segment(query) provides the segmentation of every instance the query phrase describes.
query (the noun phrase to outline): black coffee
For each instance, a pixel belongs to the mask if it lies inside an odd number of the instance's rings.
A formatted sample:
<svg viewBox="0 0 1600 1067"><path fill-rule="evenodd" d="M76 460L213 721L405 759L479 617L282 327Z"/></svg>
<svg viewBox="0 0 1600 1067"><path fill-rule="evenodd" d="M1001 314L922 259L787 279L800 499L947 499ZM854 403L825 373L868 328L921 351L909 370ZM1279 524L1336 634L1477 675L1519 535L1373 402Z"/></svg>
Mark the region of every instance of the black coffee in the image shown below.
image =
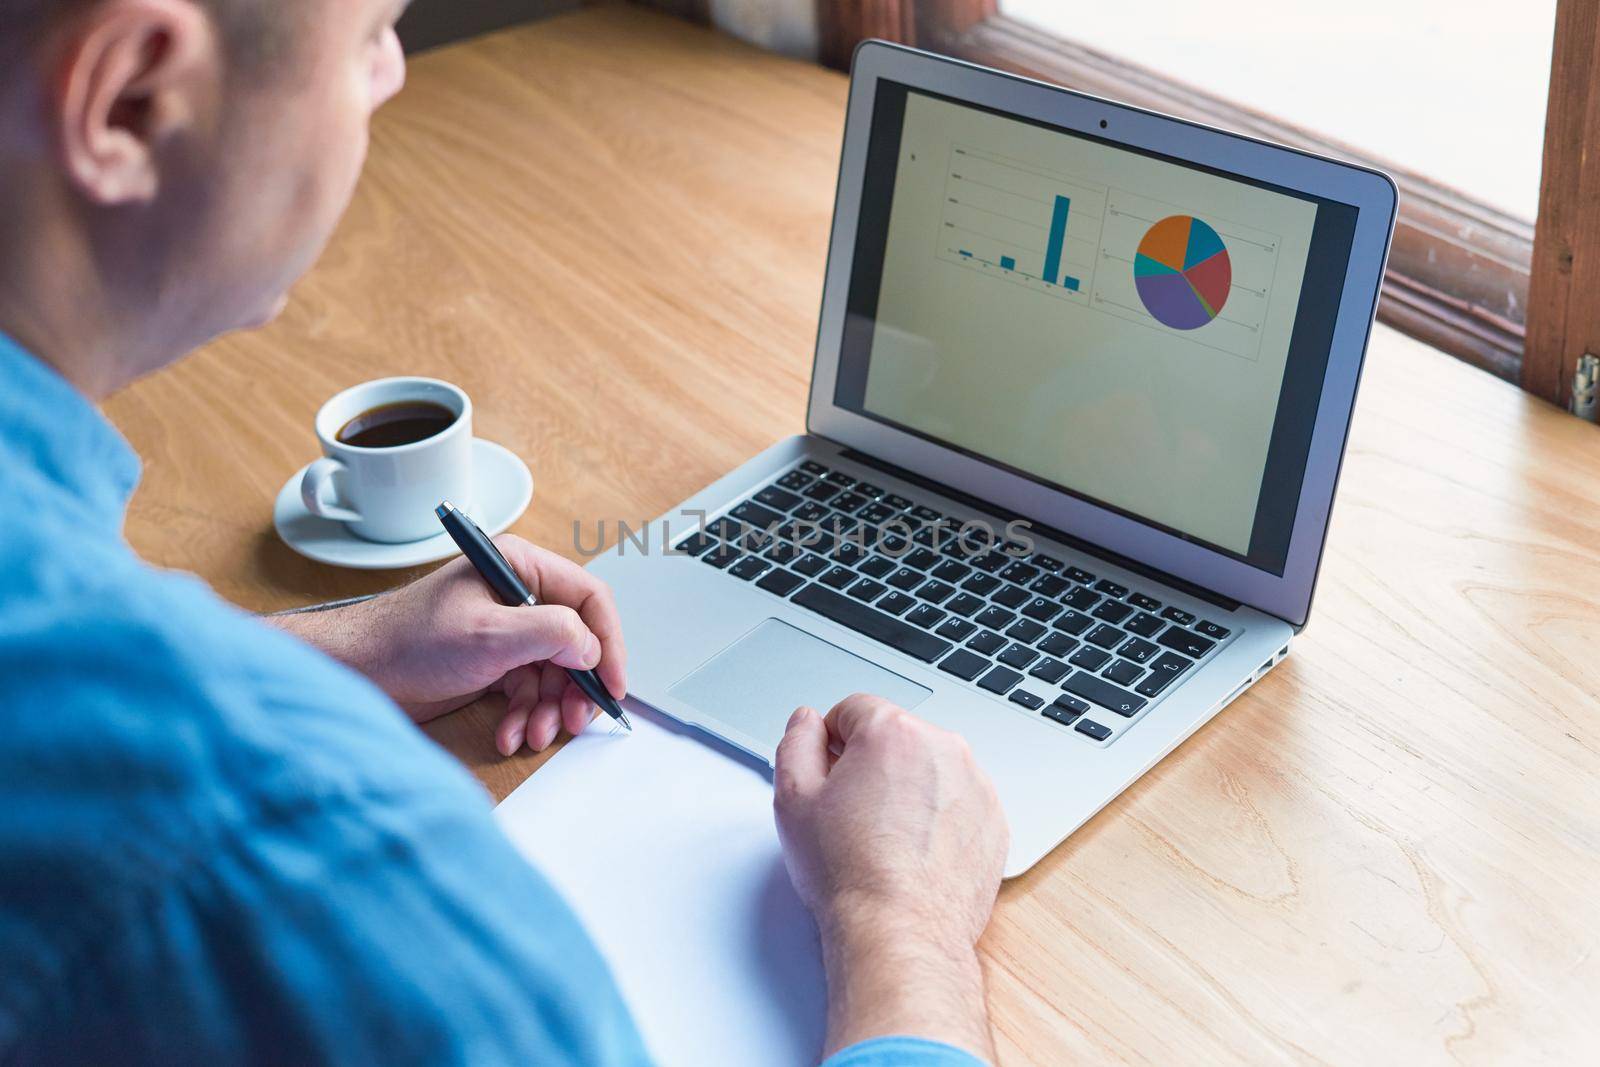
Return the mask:
<svg viewBox="0 0 1600 1067"><path fill-rule="evenodd" d="M454 412L440 404L419 400L406 400L378 406L353 417L339 431L335 438L342 444L366 448L390 448L425 440L449 428L457 418Z"/></svg>

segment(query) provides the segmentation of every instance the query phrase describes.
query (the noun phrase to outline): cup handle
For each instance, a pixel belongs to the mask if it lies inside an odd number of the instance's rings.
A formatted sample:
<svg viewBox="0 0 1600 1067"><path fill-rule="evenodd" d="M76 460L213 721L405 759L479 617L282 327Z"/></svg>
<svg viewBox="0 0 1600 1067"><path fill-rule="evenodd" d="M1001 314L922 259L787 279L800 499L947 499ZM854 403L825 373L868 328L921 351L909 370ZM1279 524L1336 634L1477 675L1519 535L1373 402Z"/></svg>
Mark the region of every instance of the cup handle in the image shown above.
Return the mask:
<svg viewBox="0 0 1600 1067"><path fill-rule="evenodd" d="M311 514L326 519L349 522L361 522L362 516L353 510L338 504L336 495L331 502L325 499L325 490L333 490L332 481L335 474L347 470L342 463L330 457L320 457L307 468L302 478L301 493L304 506Z"/></svg>

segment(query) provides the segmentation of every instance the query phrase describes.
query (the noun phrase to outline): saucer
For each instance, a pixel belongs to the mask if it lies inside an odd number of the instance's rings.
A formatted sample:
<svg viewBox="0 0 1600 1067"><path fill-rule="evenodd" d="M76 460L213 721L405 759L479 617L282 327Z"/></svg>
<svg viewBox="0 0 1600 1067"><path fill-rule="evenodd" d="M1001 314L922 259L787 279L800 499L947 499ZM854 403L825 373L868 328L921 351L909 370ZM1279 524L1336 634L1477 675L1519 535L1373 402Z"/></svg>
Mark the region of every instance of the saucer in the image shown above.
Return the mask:
<svg viewBox="0 0 1600 1067"><path fill-rule="evenodd" d="M452 539L441 529L437 535L416 541L390 544L367 541L349 532L343 523L310 515L302 501L300 489L305 467L288 481L278 495L274 508L274 525L281 539L299 554L321 563L361 570L400 569L445 559L460 552ZM503 446L481 439L473 439L474 496L469 515L491 536L504 531L521 515L532 499L532 474L521 459Z"/></svg>

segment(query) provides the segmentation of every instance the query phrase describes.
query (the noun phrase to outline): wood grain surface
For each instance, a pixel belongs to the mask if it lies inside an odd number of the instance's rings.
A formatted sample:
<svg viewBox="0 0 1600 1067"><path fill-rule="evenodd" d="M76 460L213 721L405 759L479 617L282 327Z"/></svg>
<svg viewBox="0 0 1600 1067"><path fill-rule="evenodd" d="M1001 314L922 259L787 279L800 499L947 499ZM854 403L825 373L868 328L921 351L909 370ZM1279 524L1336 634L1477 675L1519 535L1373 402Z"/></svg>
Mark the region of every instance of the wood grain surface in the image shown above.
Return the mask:
<svg viewBox="0 0 1600 1067"><path fill-rule="evenodd" d="M1381 328L1373 344L1312 620L1287 661L1028 874L1007 885L983 947L1002 1063L1596 1063L1600 1049L1600 432L1479 372ZM772 57L639 8L605 6L431 53L414 64L409 89L378 118L368 174L331 250L274 327L227 339L115 398L108 410L148 463L127 527L132 544L153 563L197 572L235 603L260 611L385 588L408 575L345 572L304 561L276 540L269 515L276 491L316 450L310 419L338 388L375 376L418 372L457 381L476 398L479 433L519 452L535 471L535 503L515 531L573 556L573 523L655 516L771 442L802 427L846 89L842 76ZM500 798L541 761L495 756L488 735L495 708L477 705L430 728Z"/></svg>

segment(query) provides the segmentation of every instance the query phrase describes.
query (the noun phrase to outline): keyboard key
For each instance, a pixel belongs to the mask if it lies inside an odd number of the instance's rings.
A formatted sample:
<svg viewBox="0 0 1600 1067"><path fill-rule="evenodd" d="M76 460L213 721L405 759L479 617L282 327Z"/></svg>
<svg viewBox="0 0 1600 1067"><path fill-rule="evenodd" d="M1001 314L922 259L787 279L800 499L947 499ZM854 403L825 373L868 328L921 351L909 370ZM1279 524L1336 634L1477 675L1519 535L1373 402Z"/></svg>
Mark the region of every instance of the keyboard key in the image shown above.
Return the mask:
<svg viewBox="0 0 1600 1067"><path fill-rule="evenodd" d="M975 557L971 561L972 565L983 572L991 574L1004 568L1010 562L1002 553L991 552Z"/></svg>
<svg viewBox="0 0 1600 1067"><path fill-rule="evenodd" d="M802 502L802 498L776 485L770 485L757 494L754 499L767 507L786 512L798 505Z"/></svg>
<svg viewBox="0 0 1600 1067"><path fill-rule="evenodd" d="M868 578L863 578L848 589L847 595L867 603L871 602L888 590L880 583Z"/></svg>
<svg viewBox="0 0 1600 1067"><path fill-rule="evenodd" d="M1148 638L1153 636L1167 625L1164 621L1152 614L1141 612L1132 619L1123 624L1124 628L1135 635Z"/></svg>
<svg viewBox="0 0 1600 1067"><path fill-rule="evenodd" d="M1105 741L1113 732L1107 727L1090 719L1080 719L1073 728L1078 732L1082 733L1098 741Z"/></svg>
<svg viewBox="0 0 1600 1067"><path fill-rule="evenodd" d="M979 625L996 630L1003 629L1012 623L1016 618L1015 614L998 607L991 606L979 614L975 620Z"/></svg>
<svg viewBox="0 0 1600 1067"><path fill-rule="evenodd" d="M803 496L813 501L826 502L840 492L840 486L823 481L819 481L803 491Z"/></svg>
<svg viewBox="0 0 1600 1067"><path fill-rule="evenodd" d="M1196 616L1175 607L1169 607L1160 613L1163 618L1183 626L1188 626L1196 621Z"/></svg>
<svg viewBox="0 0 1600 1067"><path fill-rule="evenodd" d="M1147 697L1155 697L1192 665L1192 661L1175 653L1168 652L1163 654L1152 663L1150 675L1136 687L1136 692Z"/></svg>
<svg viewBox="0 0 1600 1067"><path fill-rule="evenodd" d="M910 590L923 583L925 576L922 572L906 567L899 567L888 579L888 584L900 590Z"/></svg>
<svg viewBox="0 0 1600 1067"><path fill-rule="evenodd" d="M756 582L757 587L783 597L787 596L804 583L804 579L794 573L778 567Z"/></svg>
<svg viewBox="0 0 1600 1067"><path fill-rule="evenodd" d="M1136 637L1131 639L1117 650L1119 655L1139 664L1148 664L1159 651L1158 646Z"/></svg>
<svg viewBox="0 0 1600 1067"><path fill-rule="evenodd" d="M934 577L953 584L958 583L972 573L972 569L963 563L947 559L935 566L930 573Z"/></svg>
<svg viewBox="0 0 1600 1067"><path fill-rule="evenodd" d="M1035 665L1028 673L1032 676L1038 678L1048 684L1054 684L1067 674L1070 668L1064 663L1059 660L1047 657Z"/></svg>
<svg viewBox="0 0 1600 1067"><path fill-rule="evenodd" d="M795 561L792 568L808 577L814 577L830 567L828 561L822 557L814 554L807 554Z"/></svg>
<svg viewBox="0 0 1600 1067"><path fill-rule="evenodd" d="M1030 710L1039 710L1044 704L1044 700L1040 697L1023 689L1018 689L1010 694L1010 701Z"/></svg>
<svg viewBox="0 0 1600 1067"><path fill-rule="evenodd" d="M917 589L915 595L920 599L932 604L939 604L954 594L956 590L953 586L935 579L931 579Z"/></svg>
<svg viewBox="0 0 1600 1067"><path fill-rule="evenodd" d="M993 576L977 572L962 583L962 588L980 596L986 596L1000 585L999 580Z"/></svg>
<svg viewBox="0 0 1600 1067"><path fill-rule="evenodd" d="M800 469L813 475L823 475L828 473L828 468L815 461L808 460L801 463Z"/></svg>
<svg viewBox="0 0 1600 1067"><path fill-rule="evenodd" d="M1204 636L1218 640L1222 640L1231 634L1229 630L1217 624L1203 620L1194 625L1194 629Z"/></svg>
<svg viewBox="0 0 1600 1067"><path fill-rule="evenodd" d="M1034 597L1022 610L1022 614L1029 618L1043 622L1047 622L1063 611L1062 606L1051 600L1040 597Z"/></svg>
<svg viewBox="0 0 1600 1067"><path fill-rule="evenodd" d="M794 595L792 602L922 661L933 662L951 648L950 643L813 582Z"/></svg>
<svg viewBox="0 0 1600 1067"><path fill-rule="evenodd" d="M1079 716L1080 713L1054 704L1045 707L1041 713L1045 717L1067 726L1071 726Z"/></svg>
<svg viewBox="0 0 1600 1067"><path fill-rule="evenodd" d="M1027 592L1019 586L1003 584L1001 588L994 592L991 597L992 600L1009 608L1017 608L1028 602L1030 598Z"/></svg>
<svg viewBox="0 0 1600 1067"><path fill-rule="evenodd" d="M967 646L985 655L991 655L1007 645L1005 639L1000 635L991 631L981 631L967 642Z"/></svg>
<svg viewBox="0 0 1600 1067"><path fill-rule="evenodd" d="M903 496L891 493L883 496L883 502L898 510L904 510L911 507L913 502Z"/></svg>
<svg viewBox="0 0 1600 1067"><path fill-rule="evenodd" d="M968 593L962 593L942 605L951 613L965 618L970 617L985 606L985 601Z"/></svg>
<svg viewBox="0 0 1600 1067"><path fill-rule="evenodd" d="M791 512L791 518L803 524L813 525L819 524L830 514L827 508L815 502L808 502Z"/></svg>
<svg viewBox="0 0 1600 1067"><path fill-rule="evenodd" d="M979 687L997 694L1004 694L1022 680L1022 675L1015 671L1002 666L996 666L977 682Z"/></svg>
<svg viewBox="0 0 1600 1067"><path fill-rule="evenodd" d="M1000 577L1009 581L1024 585L1039 576L1040 572L1037 568L1021 562L1014 562L1000 571Z"/></svg>
<svg viewBox="0 0 1600 1067"><path fill-rule="evenodd" d="M718 543L716 539L701 533L695 533L678 544L677 550L690 555L698 555Z"/></svg>
<svg viewBox="0 0 1600 1067"><path fill-rule="evenodd" d="M780 539L775 541L765 554L767 558L780 565L787 565L792 563L805 553L792 542Z"/></svg>
<svg viewBox="0 0 1600 1067"><path fill-rule="evenodd" d="M1051 633L1048 637L1037 643L1037 647L1046 654L1051 656L1064 657L1068 655L1078 646L1079 642L1073 638L1061 633Z"/></svg>
<svg viewBox="0 0 1600 1067"><path fill-rule="evenodd" d="M929 630L947 617L946 612L926 604L918 604L905 615L906 621Z"/></svg>
<svg viewBox="0 0 1600 1067"><path fill-rule="evenodd" d="M853 476L841 471L835 471L826 475L826 481L832 484L842 487L848 487L853 486L856 480Z"/></svg>
<svg viewBox="0 0 1600 1067"><path fill-rule="evenodd" d="M744 580L752 580L760 576L773 566L770 562L757 556L747 555L728 568L728 572Z"/></svg>
<svg viewBox="0 0 1600 1067"><path fill-rule="evenodd" d="M744 525L731 517L723 516L710 523L707 528L710 534L725 540L732 540L738 538L744 529Z"/></svg>
<svg viewBox="0 0 1600 1067"><path fill-rule="evenodd" d="M1107 579L1097 582L1094 586L1095 590L1113 598L1119 599L1128 595L1129 591L1127 587Z"/></svg>
<svg viewBox="0 0 1600 1067"><path fill-rule="evenodd" d="M886 557L879 555L873 555L862 562L856 567L859 572L872 578L881 579L893 572L896 568L894 562Z"/></svg>
<svg viewBox="0 0 1600 1067"><path fill-rule="evenodd" d="M725 569L744 555L729 545L720 545L715 548L703 554L699 557L701 561L719 569Z"/></svg>
<svg viewBox="0 0 1600 1067"><path fill-rule="evenodd" d="M940 557L935 553L925 548L917 548L904 557L902 562L907 566L926 571L940 562Z"/></svg>
<svg viewBox="0 0 1600 1067"><path fill-rule="evenodd" d="M972 623L960 618L949 618L935 630L938 635L954 641L962 641L976 631L977 627Z"/></svg>
<svg viewBox="0 0 1600 1067"><path fill-rule="evenodd" d="M1141 593L1135 593L1127 598L1129 603L1146 612L1155 612L1161 608L1161 602Z"/></svg>
<svg viewBox="0 0 1600 1067"><path fill-rule="evenodd" d="M1074 666L1090 670L1097 670L1110 661L1112 657L1109 653L1091 646L1084 646L1067 661Z"/></svg>
<svg viewBox="0 0 1600 1067"><path fill-rule="evenodd" d="M1070 588L1070 582L1056 574L1045 574L1028 586L1030 590L1042 596L1054 598L1059 596Z"/></svg>
<svg viewBox="0 0 1600 1067"><path fill-rule="evenodd" d="M1144 675L1144 668L1130 661L1123 659L1118 659L1102 672L1102 676L1111 681L1123 686L1130 686Z"/></svg>
<svg viewBox="0 0 1600 1067"><path fill-rule="evenodd" d="M1099 595L1085 587L1079 586L1061 598L1062 602L1069 607L1082 611L1090 609L1101 600Z"/></svg>
<svg viewBox="0 0 1600 1067"><path fill-rule="evenodd" d="M821 576L820 581L831 588L842 589L852 584L857 577L853 571L841 566L835 566Z"/></svg>
<svg viewBox="0 0 1600 1067"><path fill-rule="evenodd" d="M1004 650L997 658L1000 662L1016 668L1025 668L1039 657L1039 653L1025 645L1018 643L1013 643Z"/></svg>
<svg viewBox="0 0 1600 1067"><path fill-rule="evenodd" d="M831 501L831 506L842 513L849 515L854 513L859 509L869 503L868 498L858 493L852 492L844 492Z"/></svg>
<svg viewBox="0 0 1600 1067"><path fill-rule="evenodd" d="M1086 615L1073 611L1068 611L1065 615L1055 620L1052 625L1057 629L1074 636L1080 636L1093 625L1093 620Z"/></svg>
<svg viewBox="0 0 1600 1067"><path fill-rule="evenodd" d="M941 513L924 505L919 505L912 508L910 514L922 523L935 523L944 517Z"/></svg>
<svg viewBox="0 0 1600 1067"><path fill-rule="evenodd" d="M1088 703L1068 693L1062 693L1055 698L1054 706L1064 710L1075 716L1089 712L1092 708Z"/></svg>
<svg viewBox="0 0 1600 1067"><path fill-rule="evenodd" d="M863 480L856 483L854 487L855 492L871 499L876 499L884 495L884 491L882 488Z"/></svg>
<svg viewBox="0 0 1600 1067"><path fill-rule="evenodd" d="M1130 717L1148 703L1144 698L1131 693L1087 672L1081 670L1076 672L1063 683L1063 687L1073 693L1121 715Z"/></svg>
<svg viewBox="0 0 1600 1067"><path fill-rule="evenodd" d="M863 560L866 556L865 550L857 542L846 540L840 540L830 555L843 566L854 566Z"/></svg>
<svg viewBox="0 0 1600 1067"><path fill-rule="evenodd" d="M1081 584L1087 584L1092 583L1096 580L1096 576L1078 567L1068 567L1065 572L1065 576L1072 580Z"/></svg>
<svg viewBox="0 0 1600 1067"><path fill-rule="evenodd" d="M1020 642L1031 644L1046 632L1045 627L1038 623L1027 619L1020 619L1005 631L1007 635Z"/></svg>
<svg viewBox="0 0 1600 1067"><path fill-rule="evenodd" d="M1059 572L1064 566L1063 562L1053 557L1040 553L1036 553L1032 558L1032 563L1043 570L1050 572Z"/></svg>
<svg viewBox="0 0 1600 1067"><path fill-rule="evenodd" d="M1177 627L1171 627L1156 639L1159 644L1195 659L1201 658L1215 647L1215 642Z"/></svg>
<svg viewBox="0 0 1600 1067"><path fill-rule="evenodd" d="M1085 635L1085 640L1101 648L1110 649L1121 643L1124 637L1124 633L1113 626L1101 624Z"/></svg>
<svg viewBox="0 0 1600 1067"><path fill-rule="evenodd" d="M892 591L875 603L877 608L897 616L902 614L917 604L912 598L898 591Z"/></svg>
<svg viewBox="0 0 1600 1067"><path fill-rule="evenodd" d="M858 511L855 515L863 521L877 525L885 522L896 514L895 510L880 501L872 503Z"/></svg>
<svg viewBox="0 0 1600 1067"><path fill-rule="evenodd" d="M778 480L776 484L788 490L801 490L810 484L813 479L808 474L801 470L791 470Z"/></svg>
<svg viewBox="0 0 1600 1067"><path fill-rule="evenodd" d="M1120 623L1133 613L1134 609L1127 604L1111 600L1107 600L1099 605L1091 614L1096 618L1112 623Z"/></svg>
<svg viewBox="0 0 1600 1067"><path fill-rule="evenodd" d="M981 656L965 650L957 650L943 660L939 665L940 669L968 681L975 679L990 666L989 661Z"/></svg>
<svg viewBox="0 0 1600 1067"><path fill-rule="evenodd" d="M766 531L783 520L783 515L751 500L742 503L730 512L733 517L762 531Z"/></svg>

